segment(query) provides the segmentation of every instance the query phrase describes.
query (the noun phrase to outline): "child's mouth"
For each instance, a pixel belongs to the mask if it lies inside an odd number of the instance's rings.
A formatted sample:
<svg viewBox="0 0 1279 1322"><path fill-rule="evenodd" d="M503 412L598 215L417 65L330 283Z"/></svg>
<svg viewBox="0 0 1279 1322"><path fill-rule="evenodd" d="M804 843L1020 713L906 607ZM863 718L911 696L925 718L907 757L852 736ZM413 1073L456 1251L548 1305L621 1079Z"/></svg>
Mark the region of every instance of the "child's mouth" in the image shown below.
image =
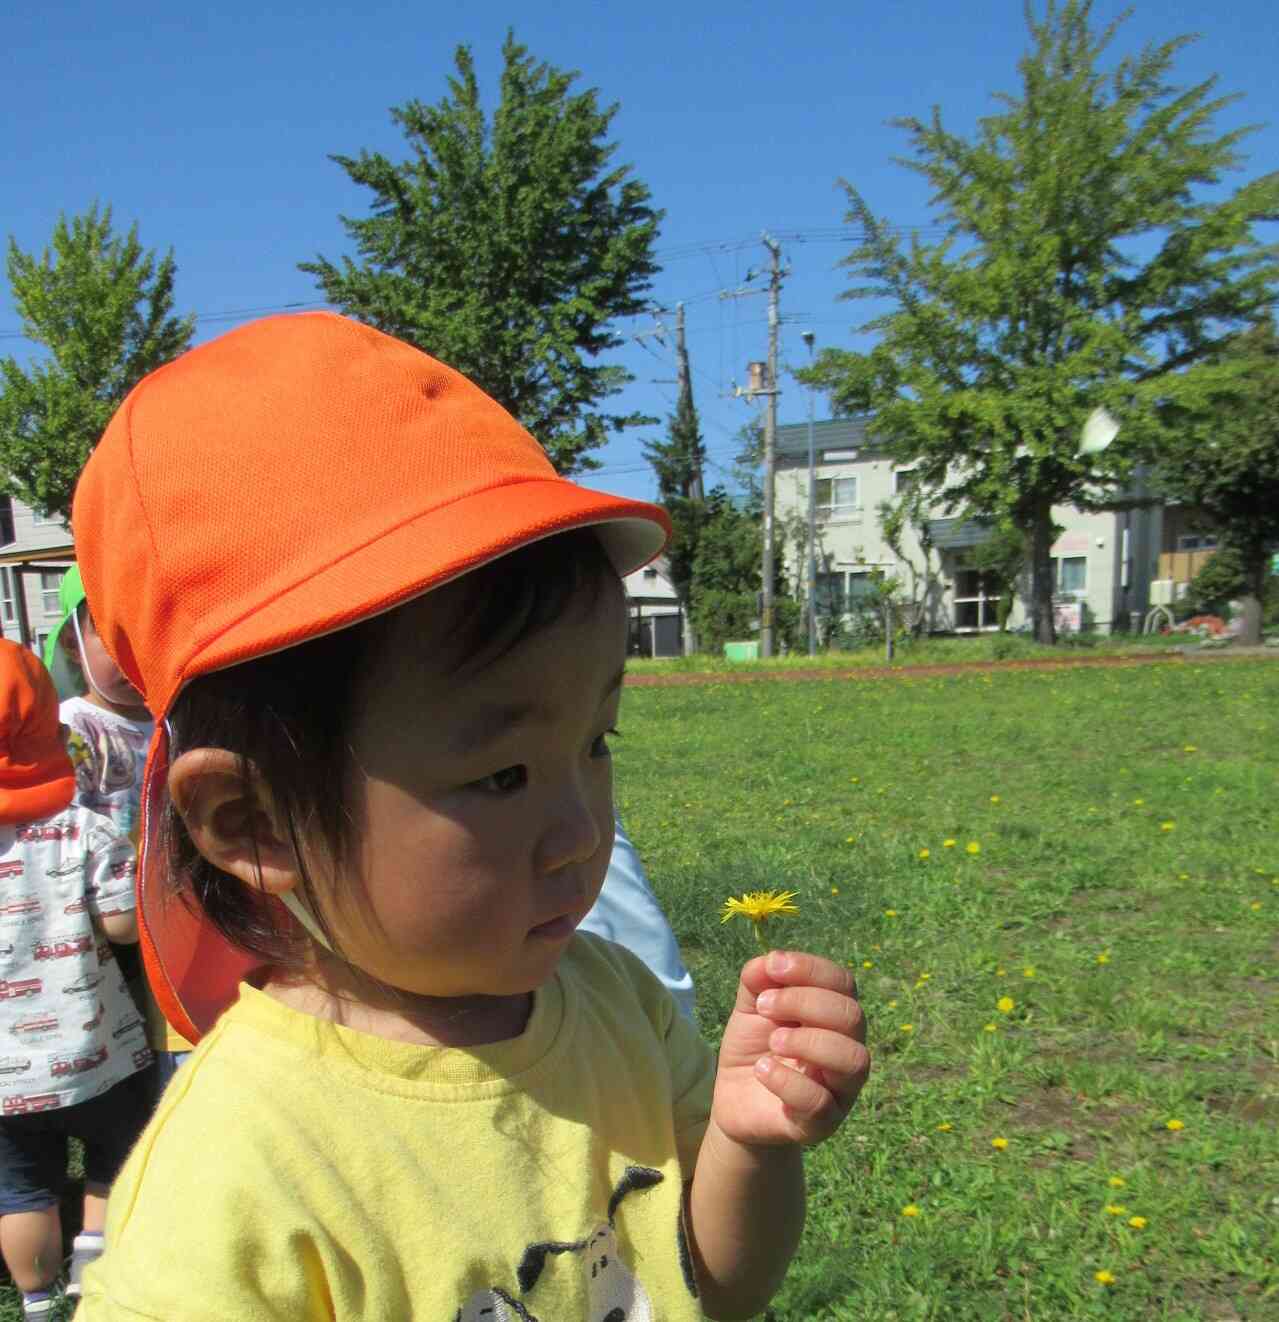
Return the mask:
<svg viewBox="0 0 1279 1322"><path fill-rule="evenodd" d="M571 915L563 915L538 925L529 930L531 936L555 940L568 938L576 930L577 924L576 919Z"/></svg>

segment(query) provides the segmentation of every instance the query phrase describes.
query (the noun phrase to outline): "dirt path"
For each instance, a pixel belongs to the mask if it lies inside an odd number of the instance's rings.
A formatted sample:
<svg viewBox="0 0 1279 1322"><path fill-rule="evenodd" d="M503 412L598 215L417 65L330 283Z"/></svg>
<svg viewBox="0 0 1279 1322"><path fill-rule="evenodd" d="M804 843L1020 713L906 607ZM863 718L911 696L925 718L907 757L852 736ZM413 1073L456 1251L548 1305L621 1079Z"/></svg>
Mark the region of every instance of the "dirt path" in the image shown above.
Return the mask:
<svg viewBox="0 0 1279 1322"><path fill-rule="evenodd" d="M844 669L828 668L733 671L626 674L625 685L640 687L660 687L720 683L748 683L764 681L785 681L850 680L919 677L942 677L984 672L1017 670L1048 671L1081 668L1112 668L1155 665L1266 659L1279 661L1279 649L1261 647L1224 651L1151 652L1118 656L1055 658L963 663L863 667Z"/></svg>

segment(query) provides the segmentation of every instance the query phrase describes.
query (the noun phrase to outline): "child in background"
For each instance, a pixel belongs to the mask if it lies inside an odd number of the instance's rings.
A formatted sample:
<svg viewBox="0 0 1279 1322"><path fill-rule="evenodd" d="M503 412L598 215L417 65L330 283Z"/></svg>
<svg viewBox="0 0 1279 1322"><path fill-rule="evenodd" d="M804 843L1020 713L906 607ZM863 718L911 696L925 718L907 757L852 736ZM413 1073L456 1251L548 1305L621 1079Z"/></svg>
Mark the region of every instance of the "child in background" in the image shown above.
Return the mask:
<svg viewBox="0 0 1279 1322"><path fill-rule="evenodd" d="M800 1147L830 1135L851 1108L869 1065L849 971L808 953L774 952L747 962L716 1062L658 981L627 951L575 930L598 895L614 840L609 743L620 705L626 619L621 577L658 553L669 525L657 508L587 490L558 477L532 437L458 373L385 335L329 313L258 321L199 347L141 382L117 413L80 479L72 521L90 603L105 645L158 720L145 781L140 903L148 975L172 1023L200 1044L168 1090L112 1193L105 1255L87 1276L81 1322L112 1318L217 1319L687 1319L761 1312L796 1246L805 1211Z"/></svg>
<svg viewBox="0 0 1279 1322"><path fill-rule="evenodd" d="M75 779L60 736L55 687L38 659L24 648L0 639L0 1053L0 1247L13 1280L23 1293L24 1318L51 1317L55 1302L50 1291L63 1262L59 1201L65 1185L69 1136L84 1142L85 1183L83 1229L73 1248L71 1293L78 1292L80 1271L101 1249L107 1190L147 1117L152 1086L144 1027L107 943L136 941L134 850L106 816L71 804Z"/></svg>
<svg viewBox="0 0 1279 1322"><path fill-rule="evenodd" d="M46 643L45 662L64 696L59 709L76 778L76 803L107 815L136 846L139 835L140 802L146 756L155 725L138 691L129 683L102 644L89 612L78 565L65 573L58 592L63 615ZM153 1079L160 1092L191 1045L169 1026L148 988L134 945L118 953L134 1000L145 1014L149 1044L156 1055Z"/></svg>

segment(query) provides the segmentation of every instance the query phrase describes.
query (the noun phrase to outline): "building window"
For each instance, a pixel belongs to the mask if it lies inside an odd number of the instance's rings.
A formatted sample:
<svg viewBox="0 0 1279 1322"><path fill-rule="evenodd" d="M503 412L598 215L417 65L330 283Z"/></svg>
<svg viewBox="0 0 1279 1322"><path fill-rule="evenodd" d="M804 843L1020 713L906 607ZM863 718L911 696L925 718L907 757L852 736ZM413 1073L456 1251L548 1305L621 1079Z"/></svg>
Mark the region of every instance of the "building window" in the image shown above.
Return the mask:
<svg viewBox="0 0 1279 1322"><path fill-rule="evenodd" d="M854 609L861 603L874 596L875 584L872 571L863 571L819 573L815 581L818 613L826 615L838 615Z"/></svg>
<svg viewBox="0 0 1279 1322"><path fill-rule="evenodd" d="M1053 580L1057 592L1064 594L1079 594L1087 591L1087 558L1083 556L1058 558L1053 556L1051 560Z"/></svg>
<svg viewBox="0 0 1279 1322"><path fill-rule="evenodd" d="M14 593L14 582L12 570L6 566L0 573L0 609L4 624L15 623L17 619L16 604Z"/></svg>
<svg viewBox="0 0 1279 1322"><path fill-rule="evenodd" d="M816 511L819 518L831 520L847 517L859 511L858 500L857 477L850 477L817 479L815 485L815 495Z"/></svg>
<svg viewBox="0 0 1279 1322"><path fill-rule="evenodd" d="M0 545L8 545L16 540L16 536L12 500L9 495L0 496Z"/></svg>
<svg viewBox="0 0 1279 1322"><path fill-rule="evenodd" d="M893 477L894 494L901 494L909 490L915 483L917 476L916 469L895 470Z"/></svg>
<svg viewBox="0 0 1279 1322"><path fill-rule="evenodd" d="M954 584L955 627L957 631L973 631L998 628L999 578L992 572L966 568L956 569Z"/></svg>
<svg viewBox="0 0 1279 1322"><path fill-rule="evenodd" d="M61 613L59 598L59 591L64 572L60 570L41 570L40 575L40 586L43 610L46 615L57 615Z"/></svg>
<svg viewBox="0 0 1279 1322"><path fill-rule="evenodd" d="M1177 551L1215 550L1218 546L1218 540L1216 535L1208 534L1181 534L1177 540Z"/></svg>

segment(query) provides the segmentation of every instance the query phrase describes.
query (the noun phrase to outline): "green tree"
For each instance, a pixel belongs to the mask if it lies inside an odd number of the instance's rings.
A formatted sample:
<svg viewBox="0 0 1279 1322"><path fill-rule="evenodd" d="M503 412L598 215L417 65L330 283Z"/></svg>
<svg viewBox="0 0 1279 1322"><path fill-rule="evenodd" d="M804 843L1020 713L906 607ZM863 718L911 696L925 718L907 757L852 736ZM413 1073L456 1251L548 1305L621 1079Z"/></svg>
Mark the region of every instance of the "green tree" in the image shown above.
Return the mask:
<svg viewBox="0 0 1279 1322"><path fill-rule="evenodd" d="M868 323L880 341L865 355L827 350L803 378L830 391L837 413L870 412L873 431L900 462L912 461L942 507L1014 525L1031 544L1033 628L1039 641L1053 641L1051 549L1054 505L1113 509L1134 466L1174 440L1179 410L1200 401L1215 372L1211 358L1224 339L1273 303L1277 250L1256 240L1253 223L1279 208L1279 179L1270 174L1222 198L1216 186L1241 161L1238 145L1248 129L1214 134L1212 120L1232 98L1216 96L1214 78L1187 88L1172 83L1172 66L1190 37L1175 38L1100 67L1123 19L1093 32L1090 0L1049 1L1041 19L1027 6L1030 46L1019 66L1021 86L967 138L947 130L937 109L929 120L901 119L914 153L905 163L928 180L946 235L940 242L901 241L847 182L851 221L865 237L845 261L857 283L844 296L887 298L889 310ZM1122 426L1117 444L1080 446L1084 423L1102 407Z"/></svg>
<svg viewBox="0 0 1279 1322"><path fill-rule="evenodd" d="M657 477L659 501L670 515L673 531L665 553L672 581L689 624L692 629L691 592L694 564L701 532L708 516L703 483L705 449L693 396L689 371L682 369L676 411L669 420L667 439L644 442L644 452Z"/></svg>
<svg viewBox="0 0 1279 1322"><path fill-rule="evenodd" d="M84 464L117 406L141 378L188 348L194 329L194 317L173 317L173 288L176 266L171 249L162 259L141 247L135 224L124 237L113 233L111 208L94 206L82 216L59 216L49 245L39 258L23 252L11 236L6 269L25 335L46 350L48 355L23 367L12 356L0 360L0 465L8 491L42 512L68 517L75 483Z"/></svg>
<svg viewBox="0 0 1279 1322"><path fill-rule="evenodd" d="M639 313L654 271L653 245L661 214L649 207L650 190L613 159L617 149L606 137L617 106L600 106L596 91L570 92L576 75L537 61L508 33L497 110L486 117L470 48L458 47L448 96L431 107L414 99L390 111L411 148L409 158L396 164L378 153L331 157L353 181L373 194L368 218L342 218L360 260L302 262L328 298L345 312L417 345L460 370L491 394L540 440L559 471L566 473L598 466L586 453L604 443L609 432L653 420L638 414L607 414L596 407L632 379L623 368L599 360L622 342L608 327L613 318Z"/></svg>
<svg viewBox="0 0 1279 1322"><path fill-rule="evenodd" d="M1178 410L1178 440L1161 454L1157 481L1169 497L1197 511L1205 524L1217 531L1223 546L1208 564L1217 566L1210 579L1221 585L1226 565L1237 564L1239 594L1243 600L1241 642L1259 643L1271 556L1279 547L1279 338L1273 320L1267 319L1231 340L1218 356L1219 376L1193 410Z"/></svg>

